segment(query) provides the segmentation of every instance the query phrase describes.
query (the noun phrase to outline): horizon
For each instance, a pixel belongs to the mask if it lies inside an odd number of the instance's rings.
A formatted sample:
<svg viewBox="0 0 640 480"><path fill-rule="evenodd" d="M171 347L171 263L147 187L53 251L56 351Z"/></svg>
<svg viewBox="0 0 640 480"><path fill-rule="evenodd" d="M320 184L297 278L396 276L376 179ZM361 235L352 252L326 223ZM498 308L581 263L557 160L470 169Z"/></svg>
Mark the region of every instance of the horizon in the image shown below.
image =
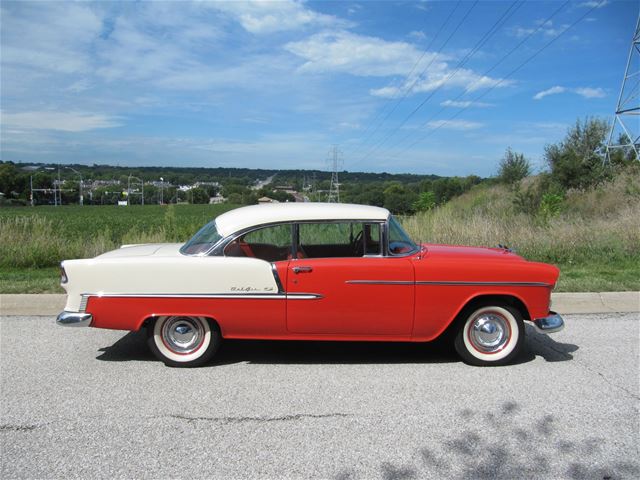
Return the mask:
<svg viewBox="0 0 640 480"><path fill-rule="evenodd" d="M596 1L554 2L193 2L106 3L96 2L3 2L1 6L2 46L0 153L2 160L22 164L99 165L120 168L222 168L331 171L326 157L333 144L343 151L341 172L493 177L507 147L526 154L536 173L544 167L544 146L560 141L576 120L594 116L612 121L638 13L635 1Z"/></svg>

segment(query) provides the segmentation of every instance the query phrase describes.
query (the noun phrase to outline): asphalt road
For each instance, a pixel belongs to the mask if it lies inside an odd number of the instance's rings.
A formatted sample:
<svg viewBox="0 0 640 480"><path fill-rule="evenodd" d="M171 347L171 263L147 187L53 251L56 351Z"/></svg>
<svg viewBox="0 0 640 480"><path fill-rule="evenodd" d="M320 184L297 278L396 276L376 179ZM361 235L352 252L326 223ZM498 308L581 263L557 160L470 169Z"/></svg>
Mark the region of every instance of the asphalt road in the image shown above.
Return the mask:
<svg viewBox="0 0 640 480"><path fill-rule="evenodd" d="M640 477L639 372L640 319L637 314L566 315L567 329L547 338L528 327L527 350L515 366L479 369L462 364L446 347L436 345L291 342L226 342L214 365L198 369L171 369L152 359L142 334L56 327L52 317L5 317L0 320L1 415L0 424L1 478L332 478L336 479L483 478L543 478L610 479Z"/></svg>

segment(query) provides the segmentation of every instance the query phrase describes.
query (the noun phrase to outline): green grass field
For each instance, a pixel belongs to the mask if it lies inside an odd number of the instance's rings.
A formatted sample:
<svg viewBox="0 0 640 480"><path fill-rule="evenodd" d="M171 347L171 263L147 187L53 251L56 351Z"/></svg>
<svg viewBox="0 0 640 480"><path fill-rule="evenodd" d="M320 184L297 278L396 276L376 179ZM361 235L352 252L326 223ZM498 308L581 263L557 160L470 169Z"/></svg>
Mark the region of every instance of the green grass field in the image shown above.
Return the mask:
<svg viewBox="0 0 640 480"><path fill-rule="evenodd" d="M528 260L552 263L560 267L561 275L556 291L611 291L640 290L640 178L635 175L621 177L610 183L588 192L569 192L564 202L564 209L559 215L541 222L527 215L516 213L512 207L511 193L503 186L481 186L431 211L401 219L404 226L416 241L468 245L495 246L499 243L509 245ZM0 209L0 293L61 293L58 266L61 260L73 258L89 258L124 244L186 241L202 226L234 205L182 205L168 206L149 205L128 207L100 206L27 207Z"/></svg>

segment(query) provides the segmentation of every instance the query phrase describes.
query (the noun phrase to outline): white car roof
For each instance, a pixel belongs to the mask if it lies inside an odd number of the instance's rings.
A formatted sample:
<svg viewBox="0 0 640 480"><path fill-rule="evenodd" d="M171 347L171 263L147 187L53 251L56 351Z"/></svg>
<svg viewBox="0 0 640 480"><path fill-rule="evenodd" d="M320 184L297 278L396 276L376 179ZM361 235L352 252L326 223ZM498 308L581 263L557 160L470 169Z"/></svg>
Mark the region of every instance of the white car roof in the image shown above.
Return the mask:
<svg viewBox="0 0 640 480"><path fill-rule="evenodd" d="M385 221L391 213L385 208L352 204L292 202L293 203L261 204L238 208L225 213L217 217L215 222L218 233L224 237L236 232L258 225L281 222L325 220L362 220Z"/></svg>

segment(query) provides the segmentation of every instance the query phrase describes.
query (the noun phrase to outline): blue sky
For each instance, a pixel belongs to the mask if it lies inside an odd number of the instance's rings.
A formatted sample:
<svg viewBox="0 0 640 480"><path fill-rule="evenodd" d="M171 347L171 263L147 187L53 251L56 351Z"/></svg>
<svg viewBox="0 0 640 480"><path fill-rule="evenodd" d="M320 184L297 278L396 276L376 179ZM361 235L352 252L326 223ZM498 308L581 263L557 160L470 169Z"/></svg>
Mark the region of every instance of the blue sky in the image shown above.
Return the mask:
<svg viewBox="0 0 640 480"><path fill-rule="evenodd" d="M10 2L1 2L1 159L22 162L176 166L327 169L327 151L335 144L342 150L345 170L426 173L445 175L492 175L507 146L526 154L537 168L542 168L544 145L560 140L576 119L588 116L612 117L638 12L637 1L606 1L596 2L456 2L452 1L268 2ZM558 38L521 68L517 68L553 39Z"/></svg>

